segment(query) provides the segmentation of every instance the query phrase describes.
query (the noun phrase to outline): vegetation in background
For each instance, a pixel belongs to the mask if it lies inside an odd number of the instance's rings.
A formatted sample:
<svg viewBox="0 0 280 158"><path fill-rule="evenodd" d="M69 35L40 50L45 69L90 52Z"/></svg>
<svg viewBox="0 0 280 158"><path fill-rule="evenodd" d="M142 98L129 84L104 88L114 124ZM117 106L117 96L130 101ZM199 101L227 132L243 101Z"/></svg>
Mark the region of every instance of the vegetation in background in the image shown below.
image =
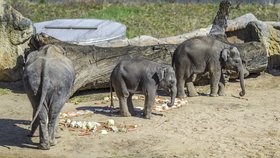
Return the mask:
<svg viewBox="0 0 280 158"><path fill-rule="evenodd" d="M11 5L25 16L29 18L34 22L38 22L62 18L88 18L107 19L122 23L127 26L127 37L130 38L141 35L150 35L158 38L163 37L172 36L185 33L196 29L209 26L212 22L218 9L218 4L189 4L167 3L154 3L132 4L119 4L121 3L113 4L104 3L84 2L52 3L32 3L25 0L9 0ZM272 6L266 6L255 4L243 4L239 10L235 9L231 10L229 19L231 19L252 12L259 20L274 21L280 21L280 9Z"/></svg>

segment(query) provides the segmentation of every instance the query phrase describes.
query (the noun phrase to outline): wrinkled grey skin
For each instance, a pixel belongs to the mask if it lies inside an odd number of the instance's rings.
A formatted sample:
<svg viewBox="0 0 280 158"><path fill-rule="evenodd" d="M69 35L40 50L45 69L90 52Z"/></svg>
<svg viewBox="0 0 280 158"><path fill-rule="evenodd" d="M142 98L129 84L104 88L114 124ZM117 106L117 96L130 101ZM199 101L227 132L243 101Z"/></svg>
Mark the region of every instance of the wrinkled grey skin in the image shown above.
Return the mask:
<svg viewBox="0 0 280 158"><path fill-rule="evenodd" d="M185 83L186 83L189 96L196 96L198 95L194 87L193 83L195 79L197 74L209 72L210 76L210 87L211 89L210 96L220 96L224 95L224 91L225 81L222 69L230 69L235 70L239 72L240 84L242 91L238 94L241 96L245 96L244 71L241 58L240 53L237 48L231 45L222 42L212 37L208 36L202 36L200 37L195 37L187 40L178 46L173 55L172 64L175 70L177 81L177 87L178 91L177 96L180 98L186 97L184 90Z"/></svg>
<svg viewBox="0 0 280 158"><path fill-rule="evenodd" d="M176 80L175 73L172 67L168 65L161 64L151 61L139 58L135 58L133 59L129 59L123 60L119 63L116 66L113 70L111 76L111 97L112 99L112 86L116 93L119 100L121 115L127 117L135 114L132 101L132 96L136 93L144 94L145 98L144 111L144 117L150 120L151 116L151 112L154 102L156 95L156 91L160 88L171 91L171 103L168 104L168 106L174 105L175 100L177 92L176 84ZM113 101L111 100L111 106L113 106Z"/></svg>
<svg viewBox="0 0 280 158"><path fill-rule="evenodd" d="M28 54L23 74L23 81L26 92L31 103L33 108L33 119L31 123L31 131L29 136L33 136L33 135L39 125L40 144L39 149L49 150L51 145L52 146L56 144L55 135L55 129L57 122L58 117L61 110L63 106L70 96L70 94L74 81L75 75L72 63L70 60L63 55L63 49L52 45L47 45L42 48L38 51L35 51Z"/></svg>

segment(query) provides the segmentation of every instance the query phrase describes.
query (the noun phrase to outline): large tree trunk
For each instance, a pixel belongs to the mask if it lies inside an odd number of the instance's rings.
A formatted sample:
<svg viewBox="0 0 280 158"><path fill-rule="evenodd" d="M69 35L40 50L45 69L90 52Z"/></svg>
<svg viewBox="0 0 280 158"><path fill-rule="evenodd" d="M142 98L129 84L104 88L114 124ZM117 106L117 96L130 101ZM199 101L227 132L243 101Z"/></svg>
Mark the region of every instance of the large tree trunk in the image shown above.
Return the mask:
<svg viewBox="0 0 280 158"><path fill-rule="evenodd" d="M137 46L111 47L81 46L62 42L49 36L42 34L36 34L32 39L30 43L31 45L31 50L37 50L44 45L48 44L52 44L63 47L66 52L67 57L72 60L75 69L76 75L75 83L72 94L78 90L108 88L109 86L109 80L111 72L114 67L120 59L128 57L142 57L160 63L171 64L172 55L178 44L162 44L147 46ZM253 44L249 44L240 46L239 49L243 52L242 59L243 61L247 61L245 67L250 72L259 72L264 70L263 61L266 57L266 54L262 54L262 47L257 41ZM196 84L205 84L205 78L203 79L197 80ZM230 72L233 77L238 74ZM257 61L255 57L259 58Z"/></svg>
<svg viewBox="0 0 280 158"><path fill-rule="evenodd" d="M107 48L91 46L83 46L72 44L65 43L46 35L42 34L37 34L32 38L31 43L31 50L36 50L44 45L49 44L53 44L64 48L66 55L73 63L76 74L75 85L74 83L73 93L79 90L90 89L109 88L109 83L110 75L114 67L118 62L120 60L127 57L142 57L160 63L171 64L171 58L172 54L177 46L171 44L167 45L139 46L131 46L119 47Z"/></svg>

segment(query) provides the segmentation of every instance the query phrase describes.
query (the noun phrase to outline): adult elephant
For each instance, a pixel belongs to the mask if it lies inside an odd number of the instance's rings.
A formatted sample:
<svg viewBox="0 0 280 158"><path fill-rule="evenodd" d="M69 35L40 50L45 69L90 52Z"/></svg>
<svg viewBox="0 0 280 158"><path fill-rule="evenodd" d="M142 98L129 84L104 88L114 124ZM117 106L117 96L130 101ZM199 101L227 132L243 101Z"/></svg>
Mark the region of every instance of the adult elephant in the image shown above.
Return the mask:
<svg viewBox="0 0 280 158"><path fill-rule="evenodd" d="M70 96L70 93L73 86L75 76L74 69L72 63L68 58L64 56L64 50L60 47L52 45L46 45L38 51L34 51L28 54L25 65L23 75L23 81L26 92L31 103L33 108L33 119L31 123L31 131L29 136L33 136L33 135L39 125L40 144L39 148L47 150L52 146L56 144L55 135L55 129L60 111L67 100Z"/></svg>
<svg viewBox="0 0 280 158"><path fill-rule="evenodd" d="M195 79L197 74L209 72L210 76L210 87L211 89L210 96L224 95L224 90L225 80L221 69L230 69L235 70L239 72L240 84L242 91L238 94L241 96L245 96L244 71L241 58L240 53L236 47L227 43L225 43L213 37L209 36L199 36L187 40L178 46L175 51L173 55L172 61L172 65L175 70L177 81L177 97L181 98L186 96L184 89L185 83L186 83L189 96L196 96L198 95L194 87L193 83Z"/></svg>
<svg viewBox="0 0 280 158"><path fill-rule="evenodd" d="M144 117L150 120L151 116L152 107L155 99L157 89L161 88L167 90L171 90L171 103L168 103L168 106L173 106L174 104L177 92L176 84L176 80L175 73L173 69L170 65L160 64L155 62L140 58L133 58L129 59L126 59L117 64L113 70L110 78L111 82L111 103L113 107L112 92L112 87L113 87L119 99L121 115L126 116L136 115L135 114L132 101L132 96L136 93L145 94Z"/></svg>

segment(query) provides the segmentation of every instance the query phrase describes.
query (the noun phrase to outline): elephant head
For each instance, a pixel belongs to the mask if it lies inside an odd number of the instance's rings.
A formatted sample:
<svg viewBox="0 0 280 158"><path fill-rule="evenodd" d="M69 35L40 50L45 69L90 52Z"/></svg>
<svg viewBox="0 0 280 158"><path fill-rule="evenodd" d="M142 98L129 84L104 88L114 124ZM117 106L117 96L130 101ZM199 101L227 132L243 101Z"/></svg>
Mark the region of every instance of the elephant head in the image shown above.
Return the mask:
<svg viewBox="0 0 280 158"><path fill-rule="evenodd" d="M164 89L167 90L171 90L171 103L168 103L169 108L170 107L174 105L175 100L177 93L177 85L176 87L177 82L174 69L170 66L163 66L165 67L161 67L157 72L157 75L159 79L159 87Z"/></svg>
<svg viewBox="0 0 280 158"><path fill-rule="evenodd" d="M244 72L245 72L243 67L241 58L240 53L236 47L232 46L228 48L224 48L222 51L221 56L222 61L224 61L224 64L225 68L237 71L239 74L240 83L241 89L242 90L239 94L240 96L244 96L245 94L245 89L244 76Z"/></svg>

